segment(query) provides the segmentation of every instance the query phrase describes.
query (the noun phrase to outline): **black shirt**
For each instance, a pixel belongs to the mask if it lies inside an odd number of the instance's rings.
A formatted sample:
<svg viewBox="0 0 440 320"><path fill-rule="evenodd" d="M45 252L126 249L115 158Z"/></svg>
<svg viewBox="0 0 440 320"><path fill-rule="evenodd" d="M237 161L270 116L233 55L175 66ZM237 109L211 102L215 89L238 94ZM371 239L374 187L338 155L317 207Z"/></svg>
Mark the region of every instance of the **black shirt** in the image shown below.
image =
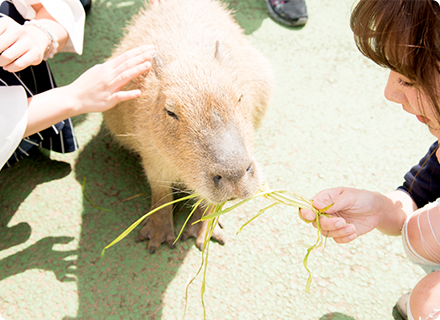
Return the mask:
<svg viewBox="0 0 440 320"><path fill-rule="evenodd" d="M428 203L434 201L438 198L440 198L440 165L435 154L438 147L438 141L436 141L430 148L427 154L420 160L419 164L413 166L409 172L405 174L404 178L405 180L404 184L397 189L402 190L408 193L414 201L419 209Z"/></svg>

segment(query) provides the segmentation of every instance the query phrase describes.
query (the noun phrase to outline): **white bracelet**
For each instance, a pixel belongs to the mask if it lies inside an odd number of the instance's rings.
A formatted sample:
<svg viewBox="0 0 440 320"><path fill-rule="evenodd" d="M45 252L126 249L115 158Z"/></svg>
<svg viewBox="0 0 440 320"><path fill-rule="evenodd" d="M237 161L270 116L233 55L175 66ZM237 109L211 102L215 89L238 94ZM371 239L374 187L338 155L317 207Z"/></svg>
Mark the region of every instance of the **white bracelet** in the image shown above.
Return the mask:
<svg viewBox="0 0 440 320"><path fill-rule="evenodd" d="M46 49L44 53L44 58L43 58L45 61L53 57L56 52L59 45L58 41L58 37L55 35L53 31L39 21L34 19L33 19L29 21L25 21L24 26L34 26L45 32L48 37L50 41L50 42Z"/></svg>

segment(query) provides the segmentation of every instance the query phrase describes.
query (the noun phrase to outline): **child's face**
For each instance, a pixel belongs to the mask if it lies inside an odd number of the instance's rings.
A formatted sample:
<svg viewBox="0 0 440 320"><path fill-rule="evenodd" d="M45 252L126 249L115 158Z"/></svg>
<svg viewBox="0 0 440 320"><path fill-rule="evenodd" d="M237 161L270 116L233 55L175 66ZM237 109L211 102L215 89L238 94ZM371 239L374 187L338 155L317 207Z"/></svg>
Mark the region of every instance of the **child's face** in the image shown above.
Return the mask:
<svg viewBox="0 0 440 320"><path fill-rule="evenodd" d="M428 125L430 132L440 140L440 124L429 98L424 93L419 91L413 83L404 76L391 70L390 73L387 84L385 88L385 98L391 101L402 105L403 109L407 112L416 116L419 121Z"/></svg>
<svg viewBox="0 0 440 320"><path fill-rule="evenodd" d="M440 139L440 124L434 110L430 99L424 93L419 91L413 83L404 76L391 70L390 73L387 84L385 88L385 96L388 100L402 105L403 109L407 112L416 116L419 121L426 124L433 135L438 139ZM440 163L440 152L437 152L437 157Z"/></svg>

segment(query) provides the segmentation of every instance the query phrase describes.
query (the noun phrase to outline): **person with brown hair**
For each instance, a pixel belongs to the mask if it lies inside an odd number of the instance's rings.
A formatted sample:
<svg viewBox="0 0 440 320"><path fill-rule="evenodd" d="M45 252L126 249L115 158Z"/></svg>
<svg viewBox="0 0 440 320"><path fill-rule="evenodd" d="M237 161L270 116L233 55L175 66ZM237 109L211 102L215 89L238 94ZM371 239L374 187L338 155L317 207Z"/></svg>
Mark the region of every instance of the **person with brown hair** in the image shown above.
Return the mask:
<svg viewBox="0 0 440 320"><path fill-rule="evenodd" d="M360 0L353 10L350 21L356 44L362 54L380 66L391 69L385 89L385 96L388 100L400 104L406 112L415 115L417 119L426 125L437 140L431 147L426 156L406 174L404 184L395 190L387 194L345 187L327 189L320 192L313 198L315 208L320 209L333 204L326 212L331 218L324 217L320 219L322 235L333 238L337 243L348 243L360 236L376 229L387 235L401 235L404 248L410 260L423 268L427 275L417 283L411 292L400 298L396 306L398 311L405 319L440 319L440 151L438 147L440 136L440 0L402 0L398 1L376 0ZM302 209L301 214L306 220L313 220L315 216L312 211Z"/></svg>

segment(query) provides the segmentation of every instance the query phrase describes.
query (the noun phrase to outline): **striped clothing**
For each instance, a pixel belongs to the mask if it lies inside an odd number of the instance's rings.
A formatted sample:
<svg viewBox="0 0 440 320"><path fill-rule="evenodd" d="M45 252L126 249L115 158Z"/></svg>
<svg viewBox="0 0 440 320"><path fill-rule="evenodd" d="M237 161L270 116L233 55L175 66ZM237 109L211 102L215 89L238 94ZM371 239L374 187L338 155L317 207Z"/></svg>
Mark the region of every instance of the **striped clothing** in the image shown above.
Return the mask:
<svg viewBox="0 0 440 320"><path fill-rule="evenodd" d="M70 119L66 119L44 130L23 139L13 154L2 168L3 169L10 166L29 154L32 149L36 147L42 147L56 152L65 153L73 152L79 148L74 134L72 123ZM6 71L0 68L0 86L12 86L19 85L24 88L28 97L31 97L36 94L55 88L56 84L47 62L43 61L42 63L36 66L30 66L21 71L12 73ZM0 17L5 15L10 17L20 24L24 24L24 19L17 11L12 3L6 1L1 3L0 8Z"/></svg>

